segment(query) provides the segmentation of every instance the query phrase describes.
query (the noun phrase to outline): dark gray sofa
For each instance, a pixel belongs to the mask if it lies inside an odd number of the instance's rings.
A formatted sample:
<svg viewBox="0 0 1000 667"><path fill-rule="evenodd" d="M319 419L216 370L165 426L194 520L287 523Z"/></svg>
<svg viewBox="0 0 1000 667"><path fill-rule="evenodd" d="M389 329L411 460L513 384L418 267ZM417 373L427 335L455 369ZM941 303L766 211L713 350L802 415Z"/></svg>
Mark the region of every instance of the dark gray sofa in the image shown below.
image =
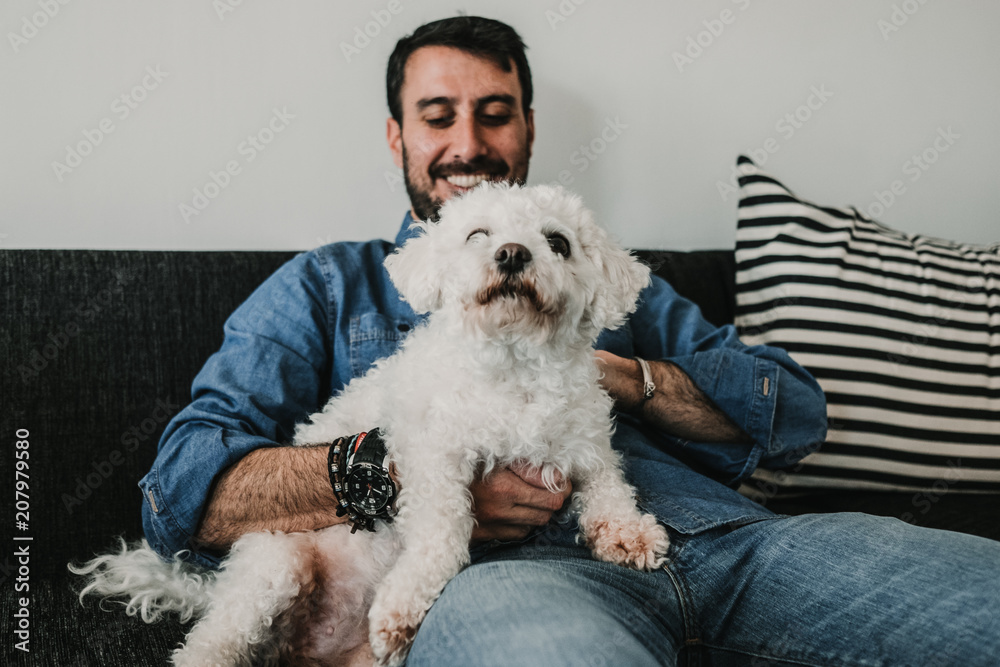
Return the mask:
<svg viewBox="0 0 1000 667"><path fill-rule="evenodd" d="M65 567L115 546L114 535L133 540L141 536L139 481L153 460L158 439L169 418L187 403L191 380L222 339L222 325L228 314L293 252L166 252L64 250L0 250L0 308L6 323L0 330L0 345L6 360L1 389L4 454L0 458L0 476L9 490L16 483L16 442L27 430L27 499L5 492L4 551L0 558L0 614L8 622L1 664L70 667L167 664L169 653L183 637L185 627L174 621L147 626L112 603L78 602L73 589L77 584ZM689 253L649 252L639 253L683 294L699 303L708 319L719 324L733 321L734 261L731 250ZM916 519L920 524L1000 538L1000 509L995 499L944 495ZM778 512L853 510L900 517L914 509L912 494L840 493L770 503ZM15 649L20 597L27 597L29 654ZM26 529L17 528L17 499L28 512ZM21 565L14 553L28 546L27 564Z"/></svg>

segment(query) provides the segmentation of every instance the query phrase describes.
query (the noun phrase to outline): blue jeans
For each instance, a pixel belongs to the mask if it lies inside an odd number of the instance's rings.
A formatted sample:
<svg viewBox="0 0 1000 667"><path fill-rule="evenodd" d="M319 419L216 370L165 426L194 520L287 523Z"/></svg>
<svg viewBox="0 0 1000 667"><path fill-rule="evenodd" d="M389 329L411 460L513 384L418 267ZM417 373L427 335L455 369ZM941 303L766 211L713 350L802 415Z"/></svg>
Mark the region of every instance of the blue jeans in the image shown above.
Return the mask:
<svg viewBox="0 0 1000 667"><path fill-rule="evenodd" d="M769 518L685 536L673 531L668 563L656 572L643 573L592 560L587 550L574 544L575 525L549 529L541 536L519 544L476 549L473 564L451 581L424 621L407 662L407 667L546 666L746 665L756 667L784 665L906 665L925 667L1000 665L1000 543L967 535L914 527L899 521L856 513Z"/></svg>

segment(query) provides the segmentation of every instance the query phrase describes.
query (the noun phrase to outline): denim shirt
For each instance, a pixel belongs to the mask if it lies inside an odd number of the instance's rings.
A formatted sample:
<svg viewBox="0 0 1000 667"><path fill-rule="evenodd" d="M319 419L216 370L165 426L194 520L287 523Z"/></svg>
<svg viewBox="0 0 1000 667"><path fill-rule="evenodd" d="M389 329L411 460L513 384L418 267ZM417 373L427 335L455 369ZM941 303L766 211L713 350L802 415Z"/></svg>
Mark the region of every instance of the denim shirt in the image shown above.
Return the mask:
<svg viewBox="0 0 1000 667"><path fill-rule="evenodd" d="M171 421L161 439L152 469L141 481L143 526L148 542L164 559L185 550L183 557L208 567L217 567L223 554L195 547L193 539L215 478L254 449L290 443L296 424L304 421L353 378L363 375L377 359L392 354L406 334L422 320L400 297L383 267L384 259L416 232L408 213L395 242L336 243L296 256L261 285L226 321L224 344L207 362L192 384L192 402ZM713 527L767 517L771 514L728 488L747 478L759 464L783 468L795 463L826 436L825 399L815 380L778 348L743 346L731 325L719 329L705 321L696 305L682 298L665 282L657 278L642 292L637 310L620 329L604 332L595 346L621 356L671 360L686 372L714 403L752 438L753 444L699 443L676 439L619 414L613 445L625 454L629 480L636 486L641 504L673 529L690 534Z"/></svg>

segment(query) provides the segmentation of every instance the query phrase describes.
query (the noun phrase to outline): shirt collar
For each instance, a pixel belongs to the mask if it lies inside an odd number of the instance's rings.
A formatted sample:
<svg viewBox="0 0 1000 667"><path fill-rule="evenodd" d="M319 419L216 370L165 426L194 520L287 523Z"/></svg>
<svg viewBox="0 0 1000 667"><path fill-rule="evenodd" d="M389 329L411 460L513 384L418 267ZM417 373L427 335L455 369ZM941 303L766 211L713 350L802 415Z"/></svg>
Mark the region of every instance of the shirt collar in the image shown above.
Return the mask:
<svg viewBox="0 0 1000 667"><path fill-rule="evenodd" d="M401 228L395 240L396 246L401 247L408 240L420 234L420 228L415 225L415 221L409 209L405 214Z"/></svg>

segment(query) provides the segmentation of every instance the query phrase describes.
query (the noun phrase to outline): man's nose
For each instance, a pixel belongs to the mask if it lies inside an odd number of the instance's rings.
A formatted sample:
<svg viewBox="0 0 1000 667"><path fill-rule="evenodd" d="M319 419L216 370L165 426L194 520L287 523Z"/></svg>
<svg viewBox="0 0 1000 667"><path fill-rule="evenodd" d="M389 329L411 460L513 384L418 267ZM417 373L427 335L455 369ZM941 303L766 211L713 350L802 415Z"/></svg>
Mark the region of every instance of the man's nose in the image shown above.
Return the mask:
<svg viewBox="0 0 1000 667"><path fill-rule="evenodd" d="M483 136L482 128L473 116L459 117L452 127L450 151L452 159L456 159L468 162L486 153L487 146Z"/></svg>
<svg viewBox="0 0 1000 667"><path fill-rule="evenodd" d="M509 275L515 275L521 272L526 265L531 261L532 257L531 253L525 246L515 243L508 243L501 246L496 252L494 257L500 271Z"/></svg>

